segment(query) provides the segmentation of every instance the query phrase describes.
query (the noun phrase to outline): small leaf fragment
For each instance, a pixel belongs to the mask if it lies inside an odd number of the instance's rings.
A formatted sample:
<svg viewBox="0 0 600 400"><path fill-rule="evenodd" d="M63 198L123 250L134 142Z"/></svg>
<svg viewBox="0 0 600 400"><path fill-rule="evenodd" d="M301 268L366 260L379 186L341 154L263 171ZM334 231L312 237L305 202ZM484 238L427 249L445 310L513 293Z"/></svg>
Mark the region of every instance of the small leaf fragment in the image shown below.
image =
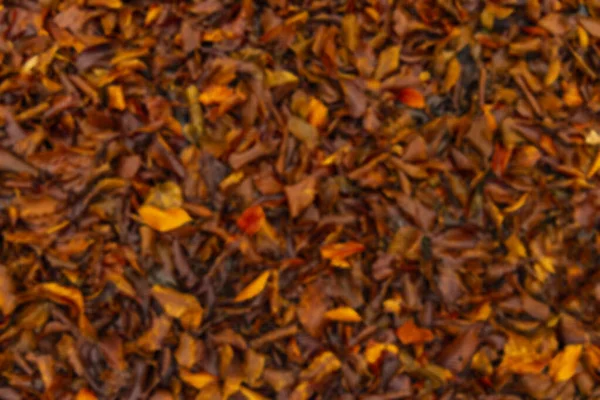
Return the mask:
<svg viewBox="0 0 600 400"><path fill-rule="evenodd" d="M299 82L298 77L291 72L286 70L265 70L267 87L271 88L288 84L294 84Z"/></svg>
<svg viewBox="0 0 600 400"><path fill-rule="evenodd" d="M243 302L253 298L259 295L265 288L271 273L271 271L264 271L253 281L247 286L235 297L234 301L240 303L238 302Z"/></svg>
<svg viewBox="0 0 600 400"><path fill-rule="evenodd" d="M298 117L294 116L289 116L287 127L292 134L298 139L302 142L310 149L315 148L319 141L319 134L317 130L314 126L302 119Z"/></svg>
<svg viewBox="0 0 600 400"><path fill-rule="evenodd" d="M346 242L344 243L335 243L326 245L321 247L321 255L324 259L328 259L335 266L345 268L351 266L345 259L353 255L361 252L365 250L365 246L358 242Z"/></svg>
<svg viewBox="0 0 600 400"><path fill-rule="evenodd" d="M362 321L361 316L353 309L349 307L339 307L327 311L324 315L326 319L333 321L344 322L358 322Z"/></svg>
<svg viewBox="0 0 600 400"><path fill-rule="evenodd" d="M396 331L397 336L403 344L409 344L426 343L432 341L434 337L433 333L429 329L421 328L417 327L412 319L409 320L399 327Z"/></svg>
<svg viewBox="0 0 600 400"><path fill-rule="evenodd" d="M399 65L400 52L401 48L400 46L390 46L381 52L379 56L377 68L374 75L375 79L379 80L397 69Z"/></svg>
<svg viewBox="0 0 600 400"><path fill-rule="evenodd" d="M213 375L206 372L191 372L185 369L179 369L179 375L183 382L195 388L200 390L211 384L217 382L217 378Z"/></svg>
<svg viewBox="0 0 600 400"><path fill-rule="evenodd" d="M265 223L266 219L264 211L261 206L257 205L248 208L243 212L237 220L236 223L240 230L249 235L253 235L257 233Z"/></svg>
<svg viewBox="0 0 600 400"><path fill-rule="evenodd" d="M161 232L167 232L175 229L191 221L191 218L187 212L182 208L173 208L162 210L157 207L144 205L138 211L143 221L152 228Z"/></svg>

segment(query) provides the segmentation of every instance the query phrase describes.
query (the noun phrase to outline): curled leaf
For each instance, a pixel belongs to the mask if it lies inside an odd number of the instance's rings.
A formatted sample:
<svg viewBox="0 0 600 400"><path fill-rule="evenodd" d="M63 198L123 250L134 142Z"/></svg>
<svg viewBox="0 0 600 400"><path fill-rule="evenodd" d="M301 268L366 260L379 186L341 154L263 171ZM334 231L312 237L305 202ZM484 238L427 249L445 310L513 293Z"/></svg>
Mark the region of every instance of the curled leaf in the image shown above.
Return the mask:
<svg viewBox="0 0 600 400"><path fill-rule="evenodd" d="M243 302L247 300L251 299L259 295L265 288L267 283L270 276L271 271L265 271L260 274L258 278L253 281L247 286L235 297L234 302Z"/></svg>
<svg viewBox="0 0 600 400"><path fill-rule="evenodd" d="M360 252L364 251L365 247L363 244L356 242L347 242L343 243L335 243L326 245L321 247L321 256L325 259L331 260L332 265L339 267L349 267L350 265L345 259L349 257Z"/></svg>
<svg viewBox="0 0 600 400"><path fill-rule="evenodd" d="M324 314L325 318L332 321L345 322L358 322L362 321L361 316L353 309L349 307L339 307L334 309L329 310Z"/></svg>

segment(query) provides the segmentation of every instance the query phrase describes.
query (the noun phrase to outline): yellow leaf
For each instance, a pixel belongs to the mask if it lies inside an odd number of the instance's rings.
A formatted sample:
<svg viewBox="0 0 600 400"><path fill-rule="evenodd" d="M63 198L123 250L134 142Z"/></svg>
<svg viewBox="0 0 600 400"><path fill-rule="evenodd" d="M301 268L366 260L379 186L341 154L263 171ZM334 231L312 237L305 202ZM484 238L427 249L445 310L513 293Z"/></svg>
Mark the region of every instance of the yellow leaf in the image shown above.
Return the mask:
<svg viewBox="0 0 600 400"><path fill-rule="evenodd" d="M245 396L247 400L267 400L267 398L253 391L242 386L241 386L239 390L240 393Z"/></svg>
<svg viewBox="0 0 600 400"><path fill-rule="evenodd" d="M524 193L516 202L509 206L504 209L505 214L506 213L510 213L515 212L522 208L525 204L529 196L529 194L528 193Z"/></svg>
<svg viewBox="0 0 600 400"><path fill-rule="evenodd" d="M310 365L300 373L300 378L302 380L310 378L316 383L322 380L326 377L340 369L342 364L338 358L330 351L326 351L314 358Z"/></svg>
<svg viewBox="0 0 600 400"><path fill-rule="evenodd" d="M180 186L170 180L156 185L150 191L143 205L148 205L157 207L161 209L167 209L181 207L183 204L183 195Z"/></svg>
<svg viewBox="0 0 600 400"><path fill-rule="evenodd" d="M195 296L188 294L182 293L174 289L158 285L154 285L151 291L153 296L161 306L166 314L171 317L179 319L184 328L197 329L201 323L203 315L203 309Z"/></svg>
<svg viewBox="0 0 600 400"><path fill-rule="evenodd" d="M447 92L451 90L456 84L461 74L461 65L456 57L449 62L445 78L443 84L443 89Z"/></svg>
<svg viewBox="0 0 600 400"><path fill-rule="evenodd" d="M561 69L561 62L559 58L556 58L550 62L547 73L544 80L544 85L548 86L552 85L556 80L559 77Z"/></svg>
<svg viewBox="0 0 600 400"><path fill-rule="evenodd" d="M582 344L577 344L575 345L567 345L564 350L555 356L552 360L549 367L549 374L555 382L559 382L569 380L575 374L576 370L582 350Z"/></svg>
<svg viewBox="0 0 600 400"><path fill-rule="evenodd" d="M108 97L108 102L109 108L121 111L123 111L126 107L125 99L121 85L112 85L107 87Z"/></svg>
<svg viewBox="0 0 600 400"><path fill-rule="evenodd" d="M577 27L577 32L580 44L580 47L584 50L586 50L589 45L589 36L586 30L584 29L580 26Z"/></svg>
<svg viewBox="0 0 600 400"><path fill-rule="evenodd" d="M88 0L86 4L90 7L104 7L108 8L117 9L121 8L122 6L121 0Z"/></svg>
<svg viewBox="0 0 600 400"><path fill-rule="evenodd" d="M145 205L138 210L141 218L150 227L161 232L166 232L177 228L191 221L191 218L187 212L182 208L174 208L163 210L153 206Z"/></svg>
<svg viewBox="0 0 600 400"><path fill-rule="evenodd" d="M371 342L367 344L364 354L365 360L366 358L367 363L371 364L375 364L380 358L384 351L390 353L394 354L398 354L398 348L394 344L388 343Z"/></svg>
<svg viewBox="0 0 600 400"><path fill-rule="evenodd" d="M585 143L589 145L600 145L600 134L596 133L598 132L592 129L588 133L585 138Z"/></svg>
<svg viewBox="0 0 600 400"><path fill-rule="evenodd" d="M325 318L329 320L343 322L358 322L362 321L361 316L353 309L349 307L337 307L339 308L332 309L324 313Z"/></svg>
<svg viewBox="0 0 600 400"><path fill-rule="evenodd" d="M586 175L588 179L592 178L600 168L600 152L597 152L597 153Z"/></svg>
<svg viewBox="0 0 600 400"><path fill-rule="evenodd" d="M400 50L401 50L400 46L391 46L381 52L379 56L377 68L374 75L375 79L379 80L387 75L397 69L399 64Z"/></svg>
<svg viewBox="0 0 600 400"><path fill-rule="evenodd" d="M235 297L234 302L243 302L250 299L255 297L261 293L265 288L267 283L270 276L270 271L264 271L260 276L253 281L247 286Z"/></svg>
<svg viewBox="0 0 600 400"><path fill-rule="evenodd" d="M505 242L505 245L509 251L510 256L520 258L526 257L527 253L526 248L516 235L514 232Z"/></svg>
<svg viewBox="0 0 600 400"><path fill-rule="evenodd" d="M298 83L298 77L289 71L285 70L266 70L266 83L269 88L280 86L293 83Z"/></svg>
<svg viewBox="0 0 600 400"><path fill-rule="evenodd" d="M231 186L236 184L240 182L245 176L244 172L242 171L238 171L231 174L224 179L223 180L219 185L220 190L225 190Z"/></svg>
<svg viewBox="0 0 600 400"><path fill-rule="evenodd" d="M499 367L500 370L519 374L540 373L552 359L552 354L558 346L558 342L553 334L549 332L545 334L540 334L530 339L517 334L509 333L507 342L504 348L504 357Z"/></svg>
<svg viewBox="0 0 600 400"><path fill-rule="evenodd" d="M194 373L184 369L180 369L179 374L183 382L199 390L217 381L217 379L214 375L204 372Z"/></svg>

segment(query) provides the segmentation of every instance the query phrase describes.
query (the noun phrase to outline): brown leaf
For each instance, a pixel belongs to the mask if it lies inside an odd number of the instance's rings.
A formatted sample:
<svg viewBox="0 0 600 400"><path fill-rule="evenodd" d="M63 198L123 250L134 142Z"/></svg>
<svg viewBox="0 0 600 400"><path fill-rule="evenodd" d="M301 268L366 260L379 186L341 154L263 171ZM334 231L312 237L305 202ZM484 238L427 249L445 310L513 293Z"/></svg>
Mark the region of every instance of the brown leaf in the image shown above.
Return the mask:
<svg viewBox="0 0 600 400"><path fill-rule="evenodd" d="M291 217L296 218L305 209L312 204L316 193L316 179L313 175L306 178L294 185L285 186L284 190L288 201Z"/></svg>
<svg viewBox="0 0 600 400"><path fill-rule="evenodd" d="M203 309L195 296L188 294L182 293L176 290L155 284L152 288L152 295L162 307L165 313L171 317L179 319L182 325L187 329L197 329L201 325L203 314Z"/></svg>
<svg viewBox="0 0 600 400"><path fill-rule="evenodd" d="M294 116L290 116L288 120L287 128L293 135L306 145L309 149L313 149L318 145L319 141L319 135L317 130L314 126L302 119L298 117Z"/></svg>

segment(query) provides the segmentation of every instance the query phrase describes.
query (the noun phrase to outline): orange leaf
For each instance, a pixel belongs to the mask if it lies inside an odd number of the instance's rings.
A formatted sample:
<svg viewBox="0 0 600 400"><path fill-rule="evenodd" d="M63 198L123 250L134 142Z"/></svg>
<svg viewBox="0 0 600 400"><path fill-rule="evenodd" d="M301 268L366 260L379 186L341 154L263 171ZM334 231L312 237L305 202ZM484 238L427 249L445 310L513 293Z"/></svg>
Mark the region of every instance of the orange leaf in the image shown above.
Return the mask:
<svg viewBox="0 0 600 400"><path fill-rule="evenodd" d="M198 329L201 323L203 315L203 309L195 296L188 294L182 293L174 289L158 285L152 286L152 296L156 299L163 309L165 313L171 317L179 319L182 325L186 328Z"/></svg>
<svg viewBox="0 0 600 400"><path fill-rule="evenodd" d="M217 378L213 375L206 372L200 372L194 373L184 369L180 369L179 374L183 382L199 390L217 381Z"/></svg>
<svg viewBox="0 0 600 400"><path fill-rule="evenodd" d="M311 96L308 106L307 118L310 124L318 128L323 126L327 121L328 113L328 109L322 102L315 98Z"/></svg>
<svg viewBox="0 0 600 400"><path fill-rule="evenodd" d="M154 206L146 205L140 207L138 211L144 223L145 223L152 228L161 232L166 232L177 228L191 221L191 218L187 212L182 208L173 208L162 210Z"/></svg>
<svg viewBox="0 0 600 400"><path fill-rule="evenodd" d="M403 344L409 344L426 343L432 341L434 337L433 333L429 329L421 328L417 327L412 319L410 319L400 327L396 331L397 336Z"/></svg>
<svg viewBox="0 0 600 400"><path fill-rule="evenodd" d="M256 206L248 207L241 215L238 219L236 223L239 228L245 233L249 235L253 235L257 233L266 219L264 211L261 206Z"/></svg>
<svg viewBox="0 0 600 400"><path fill-rule="evenodd" d="M396 95L398 100L402 103L412 108L422 109L426 107L425 99L422 93L416 89L406 87L408 88L402 88L396 91Z"/></svg>
<svg viewBox="0 0 600 400"><path fill-rule="evenodd" d="M199 99L200 102L205 105L219 104L224 102L235 96L235 93L233 89L227 86L223 85L210 85L200 94Z"/></svg>
<svg viewBox="0 0 600 400"><path fill-rule="evenodd" d="M349 267L349 263L345 259L350 256L363 251L365 248L365 246L358 242L347 242L345 243L335 243L326 245L321 248L321 256L325 259L329 259L334 266L343 267Z"/></svg>
<svg viewBox="0 0 600 400"><path fill-rule="evenodd" d="M15 295L15 287L12 279L8 270L5 266L0 266L0 309L6 318L12 313L15 308L17 304L17 298Z"/></svg>
<svg viewBox="0 0 600 400"><path fill-rule="evenodd" d="M265 271L257 278L253 281L247 286L235 297L234 302L242 302L250 299L255 297L261 293L265 288L267 283L270 276L270 271Z"/></svg>
<svg viewBox="0 0 600 400"><path fill-rule="evenodd" d="M346 322L358 322L362 321L361 316L353 309L349 307L339 307L328 311L324 314L325 318L333 321Z"/></svg>
<svg viewBox="0 0 600 400"><path fill-rule="evenodd" d="M75 398L75 400L95 400L98 398L97 397L93 392L88 389L84 388L84 389L79 390Z"/></svg>
<svg viewBox="0 0 600 400"><path fill-rule="evenodd" d="M121 85L112 85L108 87L108 98L109 108L118 110L123 111L126 107L125 99Z"/></svg>
<svg viewBox="0 0 600 400"><path fill-rule="evenodd" d="M575 345L567 345L564 350L557 354L552 360L549 367L549 374L555 382L560 382L568 380L575 374L576 370L582 350L582 344L577 344Z"/></svg>

